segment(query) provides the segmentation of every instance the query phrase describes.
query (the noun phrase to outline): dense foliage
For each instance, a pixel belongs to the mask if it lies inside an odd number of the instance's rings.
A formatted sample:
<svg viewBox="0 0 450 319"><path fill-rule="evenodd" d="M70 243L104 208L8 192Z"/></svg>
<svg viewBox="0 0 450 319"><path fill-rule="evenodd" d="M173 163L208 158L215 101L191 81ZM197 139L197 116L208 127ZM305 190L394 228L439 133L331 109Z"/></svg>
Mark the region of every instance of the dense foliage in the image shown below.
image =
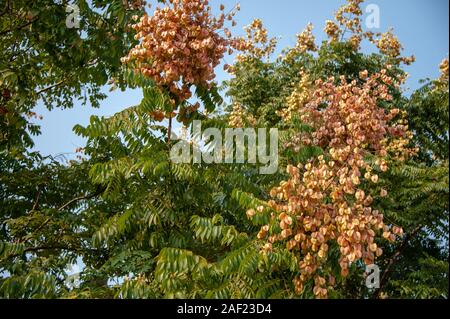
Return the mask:
<svg viewBox="0 0 450 319"><path fill-rule="evenodd" d="M412 63L415 58L401 56L401 45L390 30L382 35L363 31L361 24L361 0L351 0L336 12L335 21L325 21L326 42L316 44L310 24L297 37L299 42L274 59L276 39L270 39L260 19L247 26L245 38L232 37L224 22L233 19L237 7L214 18L207 0L181 0L159 1L163 7L145 11L143 1L75 1L83 18L78 29L67 29L65 3L57 1L3 1L0 7L0 93L0 298L448 298L448 167L449 93L448 60L442 61L440 79L424 81L423 87L407 97L402 88L406 75L401 66ZM280 131L280 170L274 175L259 175L259 164L176 164L170 160L171 132L174 119L184 125L186 135L193 135L192 120L201 119L203 127L277 127ZM49 107L72 108L75 97L96 106L104 96L100 90L107 82L118 88L141 88L143 101L108 118L92 117L88 127L76 126L74 132L88 140L79 159L64 164L30 151L32 135L40 133L32 112L39 100ZM232 76L222 87L229 100L225 103L214 80L215 69L228 49L239 50L234 64L225 66ZM375 263L381 268L380 288L371 290L365 286L365 266ZM360 52L361 41L373 43L379 52L370 54ZM83 263L80 274L69 274L70 265Z"/></svg>

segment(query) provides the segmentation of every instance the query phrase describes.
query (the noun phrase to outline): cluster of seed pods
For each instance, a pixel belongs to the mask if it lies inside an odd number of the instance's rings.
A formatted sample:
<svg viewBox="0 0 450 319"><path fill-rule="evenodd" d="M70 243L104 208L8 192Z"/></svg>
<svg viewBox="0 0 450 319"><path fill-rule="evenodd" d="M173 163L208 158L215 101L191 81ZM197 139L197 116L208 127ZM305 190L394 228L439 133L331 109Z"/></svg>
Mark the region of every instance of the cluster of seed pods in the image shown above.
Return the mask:
<svg viewBox="0 0 450 319"><path fill-rule="evenodd" d="M139 44L131 50L127 56L122 58L122 63L133 65L136 72L141 73L155 82L157 86L170 93L173 98L174 109L182 102L191 97L191 85L208 89L213 85L215 76L215 67L219 65L222 59L227 52L231 54L233 50L241 48L246 45L243 41L231 38L231 32L224 27L227 20L234 25L233 17L239 9L239 5L225 15L224 6L220 6L221 12L218 17L213 16L212 10L207 0L166 0L163 8L155 8L152 16L144 15L139 19L136 15L134 19L138 22L132 26L136 33L135 39L139 40Z"/></svg>
<svg viewBox="0 0 450 319"><path fill-rule="evenodd" d="M388 86L395 82L384 70L371 76L365 71L360 74L362 84L358 84L356 80L349 83L341 76L339 83L333 78L315 81L310 101L298 111L302 122L313 127L313 132L303 137L324 150L324 154L313 159L304 165L287 166L288 179L270 191L272 199L267 203L278 214L273 214L271 223L263 226L257 237L267 241L262 252L269 253L280 242L285 243L287 249L295 253L299 260L299 275L294 282L297 293L301 293L307 280L315 280L314 295L319 298L326 298L328 290L335 282L334 276L324 276L329 250L332 245L337 245L340 253L339 262L342 276L347 276L352 263L361 260L368 265L373 264L376 258L382 254L382 249L376 245L375 238L379 235L390 241L395 241L397 236L402 236L402 229L396 226L385 224L382 212L372 207L374 199L387 196L387 191L378 185L381 174L389 169L388 158L392 151L405 153L404 159L410 151L405 143L399 149L398 140L409 140L410 134L399 109L387 111L379 106L380 100L391 101L392 97L388 92Z"/></svg>

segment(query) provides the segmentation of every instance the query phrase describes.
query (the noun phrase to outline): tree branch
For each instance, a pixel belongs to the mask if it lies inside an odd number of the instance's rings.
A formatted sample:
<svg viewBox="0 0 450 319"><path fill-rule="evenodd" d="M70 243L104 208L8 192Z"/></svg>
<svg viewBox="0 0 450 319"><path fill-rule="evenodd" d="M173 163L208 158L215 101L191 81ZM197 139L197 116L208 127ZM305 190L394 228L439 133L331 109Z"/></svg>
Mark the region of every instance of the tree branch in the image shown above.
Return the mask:
<svg viewBox="0 0 450 319"><path fill-rule="evenodd" d="M168 139L167 143L170 147L171 140L172 124L172 117L169 118L168 133Z"/></svg>
<svg viewBox="0 0 450 319"><path fill-rule="evenodd" d="M61 250L78 253L86 251L98 251L95 249L74 247L70 247L59 245L61 246L55 245L57 246L47 246L29 247L24 249L21 253L11 254L4 258L5 259L13 258L22 255L23 253L27 253L36 252L44 250Z"/></svg>
<svg viewBox="0 0 450 319"><path fill-rule="evenodd" d="M34 252L44 250L63 250L75 252L79 252L83 250L84 249L72 247L58 246L41 246L39 247L29 247L24 249L23 252L25 253L30 252Z"/></svg>
<svg viewBox="0 0 450 319"><path fill-rule="evenodd" d="M73 199L69 201L63 205L57 210L61 211L63 210L72 204L82 200L86 200L94 198L102 194L105 190L103 187L102 189L100 189L96 192L93 194L80 196Z"/></svg>
<svg viewBox="0 0 450 319"><path fill-rule="evenodd" d="M42 89L36 92L37 95L39 95L55 88L65 83L73 77L73 75L71 75L66 78L56 83L55 84ZM93 66L97 64L98 62L98 58L95 58L91 61L86 63L86 66Z"/></svg>
<svg viewBox="0 0 450 319"><path fill-rule="evenodd" d="M67 79L62 80L55 84L45 88L41 90L36 92L37 95L39 95L46 92L63 84L67 81L66 80Z"/></svg>
<svg viewBox="0 0 450 319"><path fill-rule="evenodd" d="M104 192L104 189L99 189L96 193L89 195L80 196L71 200L60 207L59 206L58 211L62 211L63 210L72 204L81 200L85 200L94 198L94 197L98 196ZM34 234L35 233L43 229L52 220L49 216L37 229L33 230ZM26 237L19 241L24 243L27 239ZM33 207L33 210L35 210L35 207ZM38 203L36 202L35 206ZM39 199L39 194L38 197Z"/></svg>
<svg viewBox="0 0 450 319"><path fill-rule="evenodd" d="M0 36L2 36L14 31L18 31L24 28L25 28L30 25L36 21L37 21L37 18L35 18L20 26L14 29L10 28L12 29L5 30L1 32L0 31Z"/></svg>
<svg viewBox="0 0 450 319"><path fill-rule="evenodd" d="M408 243L423 227L424 226L420 225L415 228L408 234L404 237L404 239L392 257L390 258L385 270L381 278L380 283L380 287L376 290L374 294L374 298L376 299L380 298L381 293L387 282L388 278L391 273L391 270L393 266L398 260L398 258L406 247Z"/></svg>
<svg viewBox="0 0 450 319"><path fill-rule="evenodd" d="M1 17L7 13L9 11L10 7L10 1L8 0L4 10L0 13L0 17Z"/></svg>
<svg viewBox="0 0 450 319"><path fill-rule="evenodd" d="M39 187L36 199L34 205L33 203L32 211L34 211L38 208L41 192L41 187Z"/></svg>

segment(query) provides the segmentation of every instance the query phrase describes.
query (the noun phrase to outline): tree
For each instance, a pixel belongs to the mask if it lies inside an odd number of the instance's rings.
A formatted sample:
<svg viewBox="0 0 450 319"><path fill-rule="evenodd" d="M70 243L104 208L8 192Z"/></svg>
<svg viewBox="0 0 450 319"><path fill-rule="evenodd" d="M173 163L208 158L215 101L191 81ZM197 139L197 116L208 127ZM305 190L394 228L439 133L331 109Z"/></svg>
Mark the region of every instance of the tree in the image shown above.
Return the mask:
<svg viewBox="0 0 450 319"><path fill-rule="evenodd" d="M41 86L58 84L63 74L87 75L85 82L77 80L52 87L48 102L64 107L62 100L79 94L83 82L94 91L113 77L119 87L142 88L144 98L139 105L129 107L109 118L92 117L88 127L76 126L73 131L87 139L83 158L66 166L25 152L21 139L7 141L25 155L16 160L10 147L1 148L7 161L2 161L0 269L5 272L0 282L0 295L7 297L44 298L372 298L448 298L448 262L448 71L448 62L443 62L441 79L430 81L408 98L400 89L406 75L401 66L414 60L401 56L401 45L391 31L377 35L361 30L361 0L349 0L324 27L329 39L317 46L309 24L297 37L299 42L273 61L276 40L267 38L267 31L259 19L248 26L246 38L233 38L224 21L232 21L237 8L213 18L206 1L200 0L162 1L164 8L156 8L151 14L125 10L120 1L93 2L102 8L101 13L77 3L94 17L119 22L120 28L108 24L78 40L93 49L108 75L97 83L99 68L74 69L66 64L56 80L27 82L29 92ZM281 131L280 171L273 175L259 175L258 164L176 164L170 160L173 121L182 123L190 137L195 133L189 129L194 119L202 120L202 127L278 127ZM230 102L224 112L216 111L224 103L214 80L214 69L227 50L238 50L235 64L225 67L233 77L223 85ZM368 289L365 284L365 265L375 263L382 269L379 289ZM69 284L66 268L78 259L84 262L77 285ZM114 31L119 47L113 56L98 38ZM359 49L363 39L377 46L379 53L363 54ZM26 106L16 113L22 116L32 109L38 97L28 92ZM57 62L42 54L36 56L35 69L43 63L56 67ZM26 127L12 128L4 127L18 136L26 136ZM71 51L61 39L63 56ZM7 111L10 115L9 100L2 100ZM22 38L15 35L10 45ZM133 26L127 30L132 14ZM11 98L20 94L12 91Z"/></svg>
<svg viewBox="0 0 450 319"><path fill-rule="evenodd" d="M120 70L120 57L124 55L128 46L134 41L125 30L132 15L142 10L142 5L133 6L117 1L94 1L89 4L84 1L75 1L81 17L79 28L70 28L65 24L68 17L66 10L68 3L56 1L3 1L0 11L0 36L1 40L0 73L0 178L0 198L1 202L0 223L2 231L0 236L0 269L5 276L0 281L2 296L13 297L54 297L59 295L64 284L67 266L73 263L84 248L83 221L78 212L85 201L100 195L102 190L94 187L87 180L87 164L72 162L68 165L62 165L59 160L51 157L44 158L38 153L29 151L33 144L30 135L39 134L39 126L35 124L33 118L40 118L33 110L38 102L43 102L50 110L54 107L67 108L73 107L74 99L81 99L83 103L90 102L95 108L105 95L101 93L101 87L114 77L118 86L124 88ZM110 39L105 46L105 38Z"/></svg>

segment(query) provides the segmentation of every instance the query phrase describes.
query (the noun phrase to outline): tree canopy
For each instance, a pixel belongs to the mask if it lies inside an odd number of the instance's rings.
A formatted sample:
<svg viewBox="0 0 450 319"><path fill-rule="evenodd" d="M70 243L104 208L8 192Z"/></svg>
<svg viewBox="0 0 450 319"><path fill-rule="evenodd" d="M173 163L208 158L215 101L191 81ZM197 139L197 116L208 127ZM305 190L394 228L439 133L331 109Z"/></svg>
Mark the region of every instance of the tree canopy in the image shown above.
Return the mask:
<svg viewBox="0 0 450 319"><path fill-rule="evenodd" d="M254 20L242 38L231 35L239 5L228 12L222 5L216 17L206 0L182 0L160 1L159 8L146 9L144 1L74 1L82 18L78 28L67 28L67 2L54 0L18 1L3 0L0 9L0 258L0 298L429 298L448 298L448 207L449 87L448 58L441 63L441 78L423 81L422 87L408 97L403 88L406 75L404 65L414 63L414 57L402 57L401 45L391 30L380 34L362 30L362 0L349 0L323 27L328 39L317 44L309 24L298 36L296 45L275 58L276 39L270 39L261 20ZM183 126L188 139L194 137L193 120L201 120L203 128L277 128L280 133L279 171L271 175L260 175L259 164L175 163L170 159L170 148L178 142L171 136L175 121ZM76 99L97 107L105 95L101 90L107 84L119 89L139 88L143 93L142 102L107 118L93 116L88 126L74 126L74 132L88 141L77 158L64 163L30 150L40 127L34 121L36 103L43 102L47 108L72 108ZM237 53L233 65L224 65L231 78L220 85L214 82L215 70L226 53ZM381 269L379 287L371 288L366 285L366 266L376 264ZM362 40L372 43L377 53L361 52ZM83 264L79 274L71 274L69 270L73 264Z"/></svg>

